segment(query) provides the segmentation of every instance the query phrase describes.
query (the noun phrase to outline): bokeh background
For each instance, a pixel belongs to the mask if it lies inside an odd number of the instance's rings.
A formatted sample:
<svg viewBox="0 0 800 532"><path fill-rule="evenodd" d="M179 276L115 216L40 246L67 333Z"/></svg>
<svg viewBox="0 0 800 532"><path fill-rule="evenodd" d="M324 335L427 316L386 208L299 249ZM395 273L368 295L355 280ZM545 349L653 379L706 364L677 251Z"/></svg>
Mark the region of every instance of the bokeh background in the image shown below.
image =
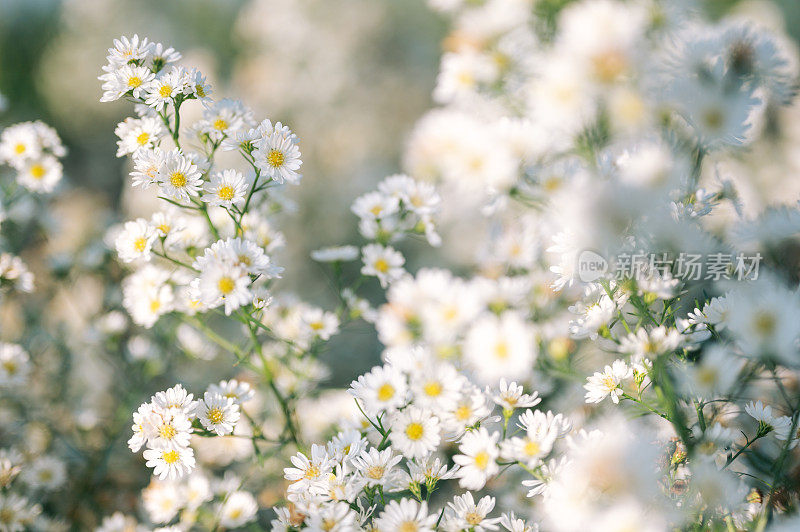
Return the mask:
<svg viewBox="0 0 800 532"><path fill-rule="evenodd" d="M432 92L447 25L420 0L0 0L0 92L7 100L7 108L0 116L0 127L22 120L41 119L56 128L70 151L65 161L66 185L49 212L40 213L51 222L54 237L28 262L33 270L43 269L41 262L69 264L102 256L102 231L136 213L142 204L127 185L127 161L116 158L114 126L132 112L127 103L100 104L99 72L112 38L137 33L182 51L185 65L196 65L211 79L217 97L241 98L258 116L288 123L300 138L304 164L302 185L287 192L295 208L279 219L287 244L275 259L280 264L292 264L279 288L323 307L332 308L335 296L322 267L308 259L310 251L326 245L359 242L350 202L388 175L399 172L404 140L416 121L431 105ZM80 394L80 398L63 402L84 409L77 413L80 442L79 469L72 487L79 495L68 499L78 505L63 514L86 523L110 509L131 509L148 473L125 448L131 411L146 398L141 389L161 390L174 383L172 375L179 372L184 382L208 382L208 373L230 367L230 359L211 361L183 360L159 343L157 334L145 348L165 355L147 371L130 371L136 345L129 343L126 354L81 352L74 343L51 348L75 353L70 366L53 368L69 384L51 394ZM54 328L82 332L102 309L115 304L90 275L41 292L52 304ZM369 326L354 325L335 338L326 356L332 374L325 385L342 387L378 360L379 346ZM706 7L713 16L737 8L780 21L795 40L800 39L800 0L780 0L766 6L758 1L707 0ZM0 320L0 339L10 342L25 329L25 316L14 316L14 307L7 304ZM428 246L411 244L402 248L412 271L427 261ZM538 0L544 8L570 0ZM0 436L10 425L0 418ZM96 426L109 427L105 433L90 430Z"/></svg>

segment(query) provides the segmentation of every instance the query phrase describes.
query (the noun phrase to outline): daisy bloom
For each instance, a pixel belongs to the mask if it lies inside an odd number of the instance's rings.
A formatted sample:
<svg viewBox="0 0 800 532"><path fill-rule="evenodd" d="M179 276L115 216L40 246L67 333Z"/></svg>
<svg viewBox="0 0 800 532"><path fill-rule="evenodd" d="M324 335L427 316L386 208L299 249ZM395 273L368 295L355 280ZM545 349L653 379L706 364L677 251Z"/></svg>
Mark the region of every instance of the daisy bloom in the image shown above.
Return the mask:
<svg viewBox="0 0 800 532"><path fill-rule="evenodd" d="M456 476L460 478L459 486L466 489L475 490L482 489L488 479L500 471L496 461L499 454L497 447L497 442L500 435L496 432L490 435L484 426L476 431L467 432L463 437L459 446L459 454L454 456L453 460L460 468Z"/></svg>
<svg viewBox="0 0 800 532"><path fill-rule="evenodd" d="M49 193L53 191L63 175L63 168L60 162L52 155L43 155L38 159L32 160L24 164L19 168L17 176L17 182L32 192Z"/></svg>
<svg viewBox="0 0 800 532"><path fill-rule="evenodd" d="M157 236L155 229L144 218L138 218L137 220L129 221L124 224L123 229L116 239L115 246L120 260L127 263L140 259L146 261L150 260L152 243L156 240Z"/></svg>
<svg viewBox="0 0 800 532"><path fill-rule="evenodd" d="M387 532L433 532L435 526L437 521L437 514L433 514L429 515L426 501L418 502L412 499L404 498L398 501L394 500L390 501L385 507L375 522L376 529Z"/></svg>
<svg viewBox="0 0 800 532"><path fill-rule="evenodd" d="M402 277L405 272L402 267L405 262L403 255L391 247L373 243L367 245L362 248L362 254L363 266L360 272L364 275L377 277L382 287L386 288L388 284Z"/></svg>
<svg viewBox="0 0 800 532"><path fill-rule="evenodd" d="M284 468L284 478L292 483L287 490L291 493L300 493L311 490L327 490L327 476L332 471L334 464L333 460L329 457L324 446L312 444L310 459L303 454L299 452L290 459L294 467L288 468Z"/></svg>
<svg viewBox="0 0 800 532"><path fill-rule="evenodd" d="M509 384L504 377L499 381L499 393L493 394L492 399L496 404L500 406L505 410L513 410L517 408L528 408L536 405L542 401L537 391L530 395L524 393L523 387L512 381ZM486 393L491 393L488 389Z"/></svg>
<svg viewBox="0 0 800 532"><path fill-rule="evenodd" d="M233 399L224 396L218 393L205 392L203 401L198 404L197 411L197 417L206 429L221 436L232 433L234 428L240 417L239 409L239 405L235 403Z"/></svg>
<svg viewBox="0 0 800 532"><path fill-rule="evenodd" d="M236 491L227 495L224 499L218 513L220 521L220 526L233 529L241 527L254 520L258 509L258 505L253 495L247 492L241 491Z"/></svg>
<svg viewBox="0 0 800 532"><path fill-rule="evenodd" d="M256 142L257 147L253 154L256 166L260 169L263 175L280 183L288 182L296 185L302 176L297 172L302 164L300 151L297 145L298 139L287 127L278 122L274 126L267 120L259 126L262 131L262 139Z"/></svg>
<svg viewBox="0 0 800 532"><path fill-rule="evenodd" d="M30 358L28 354L20 345L8 343L0 343L0 385L5 386L20 385L25 383L30 372Z"/></svg>
<svg viewBox="0 0 800 532"><path fill-rule="evenodd" d="M197 196L202 188L202 181L201 174L197 166L181 154L180 150L176 149L166 153L165 157L156 174L156 179L163 194L178 201L186 200L191 196Z"/></svg>
<svg viewBox="0 0 800 532"><path fill-rule="evenodd" d="M205 184L203 188L204 192L202 199L211 205L217 205L228 207L244 203L248 188L243 175L235 170L230 169L215 173L211 176L211 180Z"/></svg>
<svg viewBox="0 0 800 532"><path fill-rule="evenodd" d="M424 458L437 448L440 442L440 428L438 418L427 411L414 406L410 406L404 410L393 415L391 422L391 432L390 437L394 447L408 458Z"/></svg>
<svg viewBox="0 0 800 532"><path fill-rule="evenodd" d="M114 133L120 138L117 142L118 148L117 153L117 157L121 157L135 152L141 149L154 149L160 140L167 132L163 124L158 118L152 117L137 118L129 117L117 125Z"/></svg>
<svg viewBox="0 0 800 532"><path fill-rule="evenodd" d="M407 393L407 385L405 376L391 365L375 366L370 372L360 376L351 383L349 391L360 403L367 414L375 415L383 411L392 411L405 405Z"/></svg>
<svg viewBox="0 0 800 532"><path fill-rule="evenodd" d="M225 315L230 315L233 311L243 305L247 305L252 299L252 294L249 289L250 278L244 270L238 267L228 265L220 261L206 265L200 275L198 286L200 302L208 308L214 308L224 304Z"/></svg>
<svg viewBox="0 0 800 532"><path fill-rule="evenodd" d="M172 480L180 478L189 473L195 468L195 460L193 452L189 446L181 448L164 448L146 449L143 454L146 461L146 466L154 469L153 474L161 480Z"/></svg>
<svg viewBox="0 0 800 532"><path fill-rule="evenodd" d="M380 451L372 447L369 451L365 450L357 457L352 460L353 465L358 472L362 475L368 486L385 486L393 479L395 471L392 469L403 459L402 455L394 455L391 448Z"/></svg>
<svg viewBox="0 0 800 532"><path fill-rule="evenodd" d="M448 503L445 515L446 527L450 529L457 530L467 529L477 532L481 532L489 530L496 530L500 518L487 518L488 514L491 512L495 505L495 499L490 496L482 497L476 505L471 492L467 492L460 496L456 496L452 502Z"/></svg>
<svg viewBox="0 0 800 532"><path fill-rule="evenodd" d="M616 360L609 366L605 366L604 371L595 373L587 379L587 383L583 386L587 391L585 395L585 401L588 403L599 403L606 397L610 395L612 402L616 404L619 403L619 399L624 393L621 386L622 382L632 377L633 373L632 369L622 360Z"/></svg>
<svg viewBox="0 0 800 532"><path fill-rule="evenodd" d="M230 399L240 405L248 401L254 397L255 393L250 384L240 380L232 379L228 381L220 381L219 384L211 384L207 390L213 394L218 394Z"/></svg>

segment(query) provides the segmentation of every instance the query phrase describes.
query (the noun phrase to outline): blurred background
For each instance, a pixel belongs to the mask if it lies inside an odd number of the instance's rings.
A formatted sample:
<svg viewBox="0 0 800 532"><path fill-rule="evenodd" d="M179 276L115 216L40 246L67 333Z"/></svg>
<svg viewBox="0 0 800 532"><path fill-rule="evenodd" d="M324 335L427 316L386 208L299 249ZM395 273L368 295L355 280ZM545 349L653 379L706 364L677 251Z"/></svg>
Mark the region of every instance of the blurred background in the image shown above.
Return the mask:
<svg viewBox="0 0 800 532"><path fill-rule="evenodd" d="M100 71L113 38L136 33L181 51L184 65L198 66L210 79L216 98L237 97L253 108L258 119L267 118L287 124L300 136L304 175L301 185L286 191L295 208L278 220L286 242L275 261L289 267L279 289L330 309L336 298L322 267L308 259L309 251L328 245L360 242L349 204L388 175L402 171L400 163L406 137L417 119L429 108L447 25L420 0L0 0L0 92L7 100L6 110L0 114L0 128L18 121L41 119L56 128L70 151L65 160L66 185L44 217L53 235L41 253L27 258L33 271L44 269L36 261L91 262L113 269L102 248L103 231L135 213L138 201L128 185L126 160L116 158L115 125L133 112L128 103L100 104ZM81 331L105 309L118 305L118 294L104 292L99 276L84 276L74 282L47 286L36 295L53 314L47 318L67 334L64 346L43 335L30 342L49 343L42 356L62 350L75 353L69 367L53 366L52 373L71 379L69 391L49 390L56 397L73 394L81 449L89 450L74 459L82 471L73 484L75 506L62 514L74 519L83 511L100 515L112 508L134 508L138 492L147 482L147 471L125 447L132 411L154 391L171 386L177 373L183 382L208 383L210 374L229 376L231 359L222 356L213 361L177 359L176 349L155 332L146 340L127 341L124 355L114 346L105 346L98 355L80 347L83 339L70 340L70 332ZM371 326L355 323L333 341L327 357L332 374L325 386L342 387L375 363L380 349ZM781 11L764 13L760 1L706 0L705 5L712 17L739 7L781 20L795 41L800 39L800 0L775 0ZM0 317L0 340L13 341L23 334L26 318L10 302ZM442 264L442 257L429 261L430 247L412 243L402 249L413 272L420 265ZM90 430L112 418L116 423L105 433ZM130 371L145 358L151 366L144 371ZM121 490L112 503L103 487ZM570 0L537 0L542 4L564 5ZM81 501L83 491L96 499ZM0 416L0 440L6 431ZM79 518L89 524L97 515Z"/></svg>

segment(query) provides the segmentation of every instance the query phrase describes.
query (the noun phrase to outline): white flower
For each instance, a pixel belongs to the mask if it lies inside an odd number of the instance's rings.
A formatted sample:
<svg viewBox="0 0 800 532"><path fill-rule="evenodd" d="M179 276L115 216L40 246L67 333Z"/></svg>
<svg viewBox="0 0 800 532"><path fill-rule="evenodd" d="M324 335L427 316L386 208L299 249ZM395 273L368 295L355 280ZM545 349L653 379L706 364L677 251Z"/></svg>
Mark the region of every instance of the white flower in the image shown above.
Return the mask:
<svg viewBox="0 0 800 532"><path fill-rule="evenodd" d="M181 154L179 149L166 153L164 159L156 173L155 179L159 184L162 193L169 197L179 201L186 200L191 196L197 196L201 190L202 184L201 174L197 166Z"/></svg>
<svg viewBox="0 0 800 532"><path fill-rule="evenodd" d="M375 525L378 530L389 532L406 532L410 531L423 532L433 532L437 519L437 514L429 515L426 501L419 503L412 499L404 498L398 501L394 500L390 501L375 521Z"/></svg>
<svg viewBox="0 0 800 532"><path fill-rule="evenodd" d="M681 342L681 334L675 329L669 329L663 326L660 326L648 331L641 327L636 333L631 333L626 337L622 338L618 349L620 353L625 353L630 355L635 358L647 358L670 352L677 348Z"/></svg>
<svg viewBox="0 0 800 532"><path fill-rule="evenodd" d="M143 423L145 435L148 442L148 446L155 448L166 448L177 449L189 446L190 433L192 432L191 422L188 416L180 410L176 409L162 410L157 410L152 410L145 418Z"/></svg>
<svg viewBox="0 0 800 532"><path fill-rule="evenodd" d="M204 266L200 274L198 288L200 302L208 308L214 308L223 304L226 315L230 315L233 311L241 306L249 304L253 297L249 287L252 282L244 269L234 266L230 266L221 261L216 261Z"/></svg>
<svg viewBox="0 0 800 532"><path fill-rule="evenodd" d="M535 437L540 438L544 438L551 434L555 438L562 438L571 432L573 424L570 419L561 414L554 414L549 410L545 413L539 410L532 411L527 409L524 413L519 416L518 426Z"/></svg>
<svg viewBox="0 0 800 532"><path fill-rule="evenodd" d="M358 520L359 516L346 502L339 502L332 504L328 504L323 506L311 514L308 518L308 526L305 530L312 532L357 532L362 529L358 525Z"/></svg>
<svg viewBox="0 0 800 532"><path fill-rule="evenodd" d="M224 499L218 512L221 526L228 528L237 528L242 526L255 519L256 514L258 510L258 505L255 498L249 492L239 491L235 491L227 495Z"/></svg>
<svg viewBox="0 0 800 532"><path fill-rule="evenodd" d="M195 459L191 447L185 447L181 448L166 448L146 449L143 453L147 467L151 467L154 469L153 474L161 480L167 479L172 480L183 477L194 469L195 465Z"/></svg>
<svg viewBox="0 0 800 532"><path fill-rule="evenodd" d="M528 408L536 405L542 401L537 391L530 395L525 394L522 386L513 381L508 383L505 378L501 378L499 384L499 393L492 395L493 401L505 410L513 410L517 408ZM487 394L492 392L487 388Z"/></svg>
<svg viewBox="0 0 800 532"><path fill-rule="evenodd" d="M166 154L159 148L157 147L151 150L143 149L135 151L132 156L134 168L131 174L133 187L141 186L143 188L147 188L156 182L158 171L166 161Z"/></svg>
<svg viewBox="0 0 800 532"><path fill-rule="evenodd" d="M523 519L517 519L513 511L511 512L502 514L499 523L510 532L538 532L539 529L538 524L527 525Z"/></svg>
<svg viewBox="0 0 800 532"><path fill-rule="evenodd" d="M30 488L52 491L62 486L65 482L67 478L67 472L66 467L63 461L53 456L40 456L33 460L33 462L24 468L20 477Z"/></svg>
<svg viewBox="0 0 800 532"><path fill-rule="evenodd" d="M113 48L108 49L107 61L113 66L119 67L129 63L145 59L152 51L154 45L146 38L140 39L136 33L131 39L123 35L118 39L114 39L113 44Z"/></svg>
<svg viewBox="0 0 800 532"><path fill-rule="evenodd" d="M193 399L193 394L188 393L186 389L181 384L177 384L165 391L158 392L150 399L154 406L163 410L178 410L190 417L194 417L196 407L198 402Z"/></svg>
<svg viewBox="0 0 800 532"><path fill-rule="evenodd" d="M261 139L256 142L256 148L253 153L255 164L265 176L274 180L279 183L287 182L293 184L297 184L302 176L297 172L302 164L300 151L297 145L298 139L287 127L278 122L273 126L269 120L265 120L259 127L261 134Z"/></svg>
<svg viewBox="0 0 800 532"><path fill-rule="evenodd" d="M362 254L363 266L360 273L369 276L375 276L379 279L381 286L385 288L388 284L400 278L405 273L402 267L405 262L403 255L391 247L385 247L379 244L368 244L362 248Z"/></svg>
<svg viewBox="0 0 800 532"><path fill-rule="evenodd" d="M765 434L769 432L774 432L777 438L785 441L788 437L788 434L791 429L791 419L786 416L774 416L772 412L772 407L763 405L762 401L753 402L753 400L745 406L745 412L751 417L759 422L759 431Z"/></svg>
<svg viewBox="0 0 800 532"><path fill-rule="evenodd" d="M134 98L139 98L142 92L155 77L154 73L148 68L134 65L124 65L99 77L100 81L104 81L102 88L104 92L100 100L102 102L108 102L117 100L127 93L131 93Z"/></svg>
<svg viewBox="0 0 800 532"><path fill-rule="evenodd" d="M310 336L317 337L324 341L329 340L331 336L337 333L339 329L339 320L335 314L331 312L326 312L318 308L313 308L307 310L302 313L301 320L304 326L308 328Z"/></svg>
<svg viewBox="0 0 800 532"><path fill-rule="evenodd" d="M204 192L202 199L209 204L230 207L234 205L240 206L244 202L248 187L242 174L234 170L230 169L213 174L210 181L204 185Z"/></svg>
<svg viewBox="0 0 800 532"><path fill-rule="evenodd" d="M156 230L145 220L141 218L133 221L129 221L124 224L123 229L119 234L116 240L115 245L120 260L127 263L137 260L141 260L148 261L151 256L151 248L153 243L157 237Z"/></svg>
<svg viewBox="0 0 800 532"><path fill-rule="evenodd" d="M31 369L30 358L27 352L19 344L4 343L0 343L0 386L16 386L24 384L27 380Z"/></svg>
<svg viewBox="0 0 800 532"><path fill-rule="evenodd" d="M377 220L393 215L399 211L399 198L395 196L387 196L379 192L370 192L356 199L351 209L359 218Z"/></svg>
<svg viewBox="0 0 800 532"><path fill-rule="evenodd" d="M402 455L394 455L391 448L380 451L372 447L369 451L365 450L357 457L352 460L353 466L363 477L367 486L385 486L393 480L397 471L393 471L394 466L398 464L402 459Z"/></svg>
<svg viewBox="0 0 800 532"><path fill-rule="evenodd" d="M23 292L31 292L34 287L34 276L28 269L26 264L18 257L8 253L0 253L0 289L10 286L14 289Z"/></svg>
<svg viewBox="0 0 800 532"><path fill-rule="evenodd" d="M375 415L382 411L392 411L406 404L407 386L406 380L402 373L390 365L375 366L370 372L360 376L350 384L350 392L356 399L360 401L365 412L370 415Z"/></svg>
<svg viewBox="0 0 800 532"><path fill-rule="evenodd" d="M318 262L329 262L352 261L358 258L359 250L356 246L351 246L343 246L322 248L311 252L311 258Z"/></svg>
<svg viewBox="0 0 800 532"><path fill-rule="evenodd" d="M292 483L287 490L291 493L302 493L310 490L315 491L327 491L327 476L332 471L334 464L333 460L328 456L325 447L316 444L312 444L311 449L311 460L299 451L295 456L291 457L292 468L284 468L284 478Z"/></svg>
<svg viewBox="0 0 800 532"><path fill-rule="evenodd" d="M476 505L472 495L469 491L460 496L456 496L452 502L448 503L445 513L445 519L444 528L447 530L457 531L466 529L481 532L489 530L497 530L500 518L487 518L488 514L492 511L495 505L495 499L490 496L482 497Z"/></svg>
<svg viewBox="0 0 800 532"><path fill-rule="evenodd" d="M391 419L391 432L390 436L393 446L405 456L409 458L423 458L436 449L440 442L440 431L439 420L429 412L414 406L410 406L401 412L395 413Z"/></svg>
<svg viewBox="0 0 800 532"><path fill-rule="evenodd" d="M551 432L539 432L529 431L522 437L511 437L500 442L500 456L506 460L517 461L524 463L530 468L536 467L550 452L553 446L555 439L555 433Z"/></svg>
<svg viewBox="0 0 800 532"><path fill-rule="evenodd" d="M117 125L114 133L120 138L117 142L118 148L117 153L117 157L121 157L128 154L132 154L141 149L150 150L154 149L158 144L160 140L167 132L163 124L158 118L152 117L137 118L129 117Z"/></svg>
<svg viewBox="0 0 800 532"><path fill-rule="evenodd" d="M133 434L127 443L132 452L138 452L147 440L147 436L145 432L145 424L148 418L153 411L153 406L149 403L143 403L136 412L133 413L133 424L131 428L133 432Z"/></svg>
<svg viewBox="0 0 800 532"><path fill-rule="evenodd" d="M232 433L234 428L240 417L239 406L234 400L219 393L207 392L204 395L203 401L199 403L196 411L198 419L206 429L221 436Z"/></svg>
<svg viewBox="0 0 800 532"><path fill-rule="evenodd" d="M587 383L583 386L587 391L585 395L585 401L588 403L599 403L606 397L610 395L612 400L615 404L619 403L619 399L624 393L621 386L622 382L632 377L633 373L632 369L622 360L616 360L609 366L605 366L604 371L595 373L587 379Z"/></svg>
<svg viewBox="0 0 800 532"><path fill-rule="evenodd" d="M176 96L185 92L189 80L186 71L179 67L172 67L171 71L165 75L161 75L149 83L146 88L145 103L158 111L162 111L167 103L171 101Z"/></svg>
<svg viewBox="0 0 800 532"><path fill-rule="evenodd" d="M255 393L250 384L240 380L232 379L228 381L223 380L216 384L211 384L208 389L209 393L221 395L232 400L237 404L240 405L248 401L254 397Z"/></svg>
<svg viewBox="0 0 800 532"><path fill-rule="evenodd" d="M63 168L60 162L52 155L42 155L40 158L27 161L18 169L17 178L18 183L33 192L48 193L52 192L60 181L63 174Z"/></svg>
<svg viewBox="0 0 800 532"><path fill-rule="evenodd" d="M483 383L492 384L503 378L517 378L530 374L537 354L537 350L533 334L529 327L519 315L513 312L505 312L499 317L493 314L485 315L474 323L467 334L464 347L464 360L472 369L476 380Z"/></svg>
<svg viewBox="0 0 800 532"><path fill-rule="evenodd" d="M459 453L453 457L453 461L461 467L456 476L460 478L459 485L463 488L473 490L481 489L489 478L495 475L499 470L496 460L499 455L497 444L500 434L496 432L490 435L484 426L475 431L467 432L463 437L459 446Z"/></svg>
<svg viewBox="0 0 800 532"><path fill-rule="evenodd" d="M410 379L410 386L414 399L414 404L422 408L437 412L445 411L454 409L461 394L465 379L450 363L433 363L413 372Z"/></svg>

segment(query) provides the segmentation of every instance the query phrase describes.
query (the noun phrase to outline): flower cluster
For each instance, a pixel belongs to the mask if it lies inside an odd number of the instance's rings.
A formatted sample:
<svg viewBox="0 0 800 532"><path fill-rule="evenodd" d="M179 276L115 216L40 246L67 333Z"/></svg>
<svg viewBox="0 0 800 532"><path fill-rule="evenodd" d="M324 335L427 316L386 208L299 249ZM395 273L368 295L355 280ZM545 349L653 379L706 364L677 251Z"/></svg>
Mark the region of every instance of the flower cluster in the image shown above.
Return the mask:
<svg viewBox="0 0 800 532"><path fill-rule="evenodd" d="M0 135L0 163L10 165L17 172L16 177L17 183L30 191L40 193L51 193L62 179L63 169L60 159L66 155L66 150L54 129L40 121L18 123L4 129ZM9 202L12 198L4 199L3 203Z"/></svg>

